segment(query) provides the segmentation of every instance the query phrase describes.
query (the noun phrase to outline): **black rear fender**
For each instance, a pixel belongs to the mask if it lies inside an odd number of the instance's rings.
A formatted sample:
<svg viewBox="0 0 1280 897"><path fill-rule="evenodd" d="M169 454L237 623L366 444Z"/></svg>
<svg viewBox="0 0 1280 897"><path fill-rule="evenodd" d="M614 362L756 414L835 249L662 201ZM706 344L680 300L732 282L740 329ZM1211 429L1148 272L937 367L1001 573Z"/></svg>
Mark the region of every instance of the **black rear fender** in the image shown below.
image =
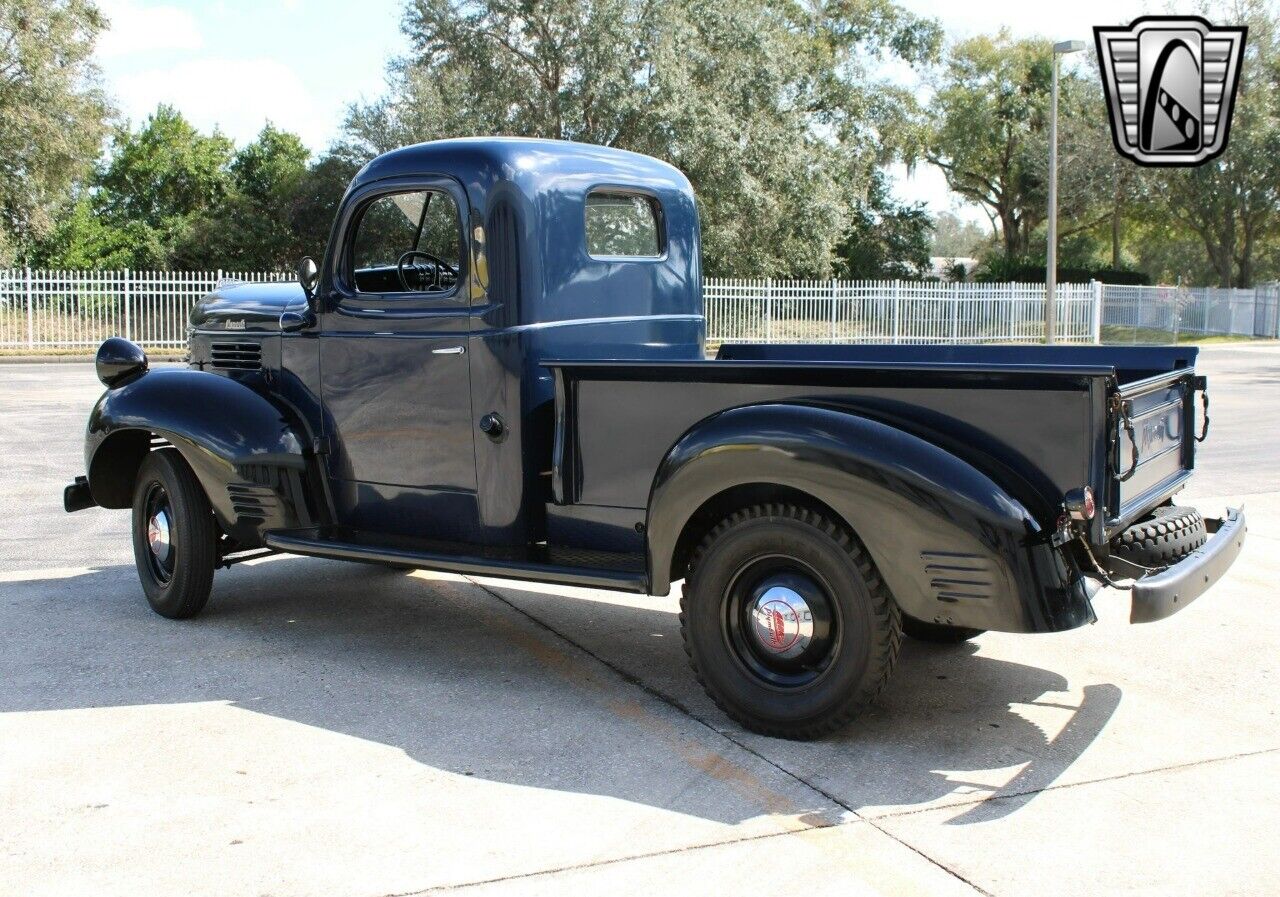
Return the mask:
<svg viewBox="0 0 1280 897"><path fill-rule="evenodd" d="M665 594L672 578L682 576L680 543L703 506L717 506L720 495L749 486L806 495L839 515L862 540L903 611L918 619L974 628L1013 631L1054 631L1072 628L1094 619L1085 583L1052 546L1028 510L985 474L938 446L879 422L837 409L791 403L746 406L719 413L693 428L675 445L658 470L651 493L647 524L652 592Z"/></svg>
<svg viewBox="0 0 1280 897"><path fill-rule="evenodd" d="M307 465L300 429L264 397L236 381L211 373L186 369L154 370L103 394L92 411L86 436L85 458L90 490L96 504L110 508L129 507L137 471L148 451L167 442L180 452L205 490L222 529L241 542L253 543L264 530L313 523L305 491Z"/></svg>

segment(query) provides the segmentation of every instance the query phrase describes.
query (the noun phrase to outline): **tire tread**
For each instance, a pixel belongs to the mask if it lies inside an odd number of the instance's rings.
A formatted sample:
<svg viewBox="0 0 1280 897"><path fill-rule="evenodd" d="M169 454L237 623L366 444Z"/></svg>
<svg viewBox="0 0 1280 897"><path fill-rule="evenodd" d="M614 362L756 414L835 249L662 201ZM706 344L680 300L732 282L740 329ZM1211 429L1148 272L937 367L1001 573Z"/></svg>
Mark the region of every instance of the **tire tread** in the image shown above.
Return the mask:
<svg viewBox="0 0 1280 897"><path fill-rule="evenodd" d="M736 722L751 730L768 736L802 740L816 739L842 729L877 698L887 683L898 659L902 637L902 620L901 613L865 548L853 533L812 509L789 503L765 503L742 508L726 517L705 535L691 557L681 595L679 616L683 645L695 678L719 709ZM870 646L868 663L873 675L864 677L862 687L847 698L843 705L817 722L801 726L781 726L766 723L741 713L725 703L708 684L698 666L688 632L687 620L690 583L695 581L701 560L716 540L731 529L745 522L758 519L795 521L814 528L829 537L849 556L865 582L871 601L871 611L877 625L873 630L885 636Z"/></svg>

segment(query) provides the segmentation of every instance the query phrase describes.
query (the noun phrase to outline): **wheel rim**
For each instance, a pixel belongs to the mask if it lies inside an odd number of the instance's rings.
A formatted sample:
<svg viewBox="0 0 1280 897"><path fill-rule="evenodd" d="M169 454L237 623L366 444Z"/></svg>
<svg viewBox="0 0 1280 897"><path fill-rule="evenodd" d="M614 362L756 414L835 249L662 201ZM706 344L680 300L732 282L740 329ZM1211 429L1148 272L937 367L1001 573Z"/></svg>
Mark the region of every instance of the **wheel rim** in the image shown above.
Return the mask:
<svg viewBox="0 0 1280 897"><path fill-rule="evenodd" d="M730 581L723 604L723 630L726 642L738 663L756 679L773 688L787 690L808 687L827 672L839 651L839 610L824 579L807 565L789 557L773 556L753 560L742 566Z"/></svg>
<svg viewBox="0 0 1280 897"><path fill-rule="evenodd" d="M176 551L173 541L173 513L167 493L161 485L153 484L149 490L144 506L145 534L148 545L147 560L152 573L158 582L166 583L172 578L176 562Z"/></svg>

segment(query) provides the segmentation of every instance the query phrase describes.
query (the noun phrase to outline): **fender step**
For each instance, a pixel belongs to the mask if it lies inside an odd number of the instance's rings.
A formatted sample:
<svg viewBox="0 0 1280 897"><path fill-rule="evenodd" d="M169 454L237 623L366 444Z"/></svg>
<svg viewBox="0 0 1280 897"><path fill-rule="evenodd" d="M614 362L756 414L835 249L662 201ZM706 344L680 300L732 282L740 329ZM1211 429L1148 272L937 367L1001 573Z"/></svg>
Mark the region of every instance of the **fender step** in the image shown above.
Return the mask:
<svg viewBox="0 0 1280 897"><path fill-rule="evenodd" d="M265 534L266 545L282 552L335 559L412 566L443 572L534 581L646 594L648 590L644 556L595 552L574 551L571 556L560 556L554 547L536 546L522 551L472 544L419 540L382 534L373 537L336 528L306 528L274 531Z"/></svg>

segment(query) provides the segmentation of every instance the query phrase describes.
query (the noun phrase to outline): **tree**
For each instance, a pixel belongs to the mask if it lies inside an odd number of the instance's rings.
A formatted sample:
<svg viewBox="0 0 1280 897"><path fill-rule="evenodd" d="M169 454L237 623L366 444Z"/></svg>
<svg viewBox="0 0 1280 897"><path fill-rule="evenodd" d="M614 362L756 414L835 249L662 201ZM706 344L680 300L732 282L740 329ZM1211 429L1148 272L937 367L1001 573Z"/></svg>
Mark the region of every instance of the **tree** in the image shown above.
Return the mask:
<svg viewBox="0 0 1280 897"><path fill-rule="evenodd" d="M203 135L172 107L161 105L137 132L118 131L111 155L93 181L91 205L99 220L97 230L83 228L70 232L89 242L104 238L111 246L122 240L130 248L113 254L112 258L131 267L186 267L204 257L192 240L192 231L225 197L231 185L229 169L233 146L230 140L218 134ZM75 258L88 250L73 243L53 246L45 255Z"/></svg>
<svg viewBox="0 0 1280 897"><path fill-rule="evenodd" d="M929 271L933 222L923 204L903 204L893 200L885 174L878 170L874 175L867 199L857 204L853 212L851 227L837 249L840 276L856 279L919 278Z"/></svg>
<svg viewBox="0 0 1280 897"><path fill-rule="evenodd" d="M957 43L936 83L931 112L934 124L926 157L943 171L950 189L983 208L999 228L1006 259L1027 256L1033 234L1047 216L1048 131L1052 73L1052 45L1044 39L1013 39L1005 29L994 36L979 36ZM1064 189L1060 190L1060 217L1088 228L1102 221L1090 207L1098 201L1097 191L1086 186L1095 176L1096 153L1072 152L1072 134L1100 132L1095 108L1100 93L1096 81L1089 82L1077 73L1065 71L1060 76L1059 131L1062 142ZM1074 177L1079 186L1066 190L1065 176Z"/></svg>
<svg viewBox="0 0 1280 897"><path fill-rule="evenodd" d="M230 183L221 197L215 200L208 212L193 223L190 237L179 251L185 263L193 267L226 268L237 270L289 270L303 253L293 215L294 204L308 171L309 152L298 136L267 124L254 141L238 151L229 165Z"/></svg>
<svg viewBox="0 0 1280 897"><path fill-rule="evenodd" d="M889 0L829 0L795 4L748 0L690 0L676 4L647 0L480 0L462 5L451 0L411 0L404 24L413 52L392 67L392 91L378 102L353 108L347 123L349 146L366 156L406 143L451 136L501 134L577 140L640 151L672 162L689 176L701 200L705 268L709 274L829 275L835 261L833 249L851 225L851 210L866 193L877 164L917 149L910 93L872 77L871 67L890 57L916 63L932 58L940 42L937 25L906 13Z"/></svg>
<svg viewBox="0 0 1280 897"><path fill-rule="evenodd" d="M1194 168L1162 171L1153 176L1148 196L1155 209L1181 223L1199 239L1220 286L1250 287L1255 283L1260 246L1280 235L1280 35L1275 18L1268 5L1258 0L1243 0L1213 13L1214 20L1244 23L1249 27L1228 148L1220 158Z"/></svg>
<svg viewBox="0 0 1280 897"><path fill-rule="evenodd" d="M348 185L363 164L363 159L353 155L344 147L336 146L324 154L309 168L292 196L289 216L299 255L309 255L319 258L323 255L340 202Z"/></svg>
<svg viewBox="0 0 1280 897"><path fill-rule="evenodd" d="M154 228L163 228L217 203L230 188L229 169L234 147L229 139L219 134L203 135L173 107L161 104L137 133L119 133L110 161L97 183L102 192L101 208L108 217L124 221L138 221Z"/></svg>
<svg viewBox="0 0 1280 897"><path fill-rule="evenodd" d="M18 252L52 231L55 210L67 201L73 186L93 169L112 111L99 83L99 73L91 59L95 40L107 23L90 0L6 0L0 4L0 148L0 263L7 263Z"/></svg>
<svg viewBox="0 0 1280 897"><path fill-rule="evenodd" d="M83 196L65 210L50 233L32 246L29 260L33 266L63 269L113 269L167 267L167 250L158 231L141 222L113 223L105 219L89 196Z"/></svg>
<svg viewBox="0 0 1280 897"><path fill-rule="evenodd" d="M990 231L971 221L965 220L950 212L943 212L937 218L934 224L932 244L930 251L931 256L946 258L976 258L992 239Z"/></svg>

